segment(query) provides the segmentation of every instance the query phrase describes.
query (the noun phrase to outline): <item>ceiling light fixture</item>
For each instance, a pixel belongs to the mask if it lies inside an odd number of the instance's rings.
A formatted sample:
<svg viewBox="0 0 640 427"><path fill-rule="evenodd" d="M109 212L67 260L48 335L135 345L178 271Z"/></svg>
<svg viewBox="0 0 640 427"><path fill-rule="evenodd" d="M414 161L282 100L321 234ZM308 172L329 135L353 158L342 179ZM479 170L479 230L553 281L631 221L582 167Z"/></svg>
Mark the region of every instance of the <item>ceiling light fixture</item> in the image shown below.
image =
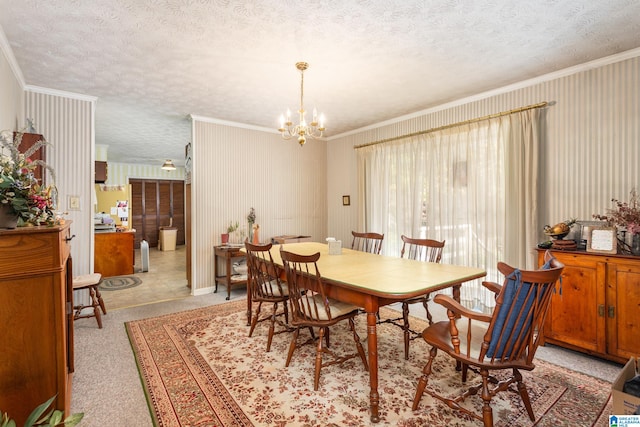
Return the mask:
<svg viewBox="0 0 640 427"><path fill-rule="evenodd" d="M287 109L286 119L284 115L280 115L280 126L279 131L285 140L291 139L295 135L297 135L300 146L304 145L308 136L314 139L321 137L325 129L324 124L324 115L320 114L319 121L316 109L314 107L312 122L308 124L305 119L305 111L303 105L304 83L304 71L308 68L309 64L305 62L298 62L295 67L300 71L301 75L299 120L299 124L293 126L291 119L291 111Z"/></svg>
<svg viewBox="0 0 640 427"><path fill-rule="evenodd" d="M169 171L175 170L176 168L176 167L170 159L167 159L162 166L161 169Z"/></svg>

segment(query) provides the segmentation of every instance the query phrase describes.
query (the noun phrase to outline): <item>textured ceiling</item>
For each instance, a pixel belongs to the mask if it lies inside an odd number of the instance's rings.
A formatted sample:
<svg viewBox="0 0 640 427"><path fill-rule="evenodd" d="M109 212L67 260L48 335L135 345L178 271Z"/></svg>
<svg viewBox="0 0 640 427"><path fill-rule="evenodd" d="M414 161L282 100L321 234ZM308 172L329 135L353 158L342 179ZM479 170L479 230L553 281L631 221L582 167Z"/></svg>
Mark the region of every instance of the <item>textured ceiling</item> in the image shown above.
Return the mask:
<svg viewBox="0 0 640 427"><path fill-rule="evenodd" d="M299 73L293 64L301 60L311 64L305 75L305 105L309 111L315 106L326 115L327 137L610 55L640 47L640 2L636 0L593 0L589 1L527 0L327 0L321 1L275 0L0 0L0 21L27 84L99 97L96 109L96 143L107 145L109 161L155 163L169 157L181 164L185 145L190 139L189 114L276 129L279 115L288 108L296 112L299 102Z"/></svg>

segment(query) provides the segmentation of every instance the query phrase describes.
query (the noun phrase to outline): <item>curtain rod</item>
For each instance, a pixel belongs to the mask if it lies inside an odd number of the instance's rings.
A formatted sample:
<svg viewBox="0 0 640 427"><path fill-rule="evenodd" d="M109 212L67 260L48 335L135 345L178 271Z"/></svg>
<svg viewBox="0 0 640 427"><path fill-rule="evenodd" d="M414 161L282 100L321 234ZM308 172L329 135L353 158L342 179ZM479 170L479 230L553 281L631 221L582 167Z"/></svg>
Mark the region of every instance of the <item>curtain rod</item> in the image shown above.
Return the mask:
<svg viewBox="0 0 640 427"><path fill-rule="evenodd" d="M353 147L357 149L405 138L421 135L438 131L454 127L477 122L494 118L515 113L532 109L542 108L550 104L547 101L515 109L514 109L477 118L467 120L426 130L400 136L390 138L359 145Z"/></svg>

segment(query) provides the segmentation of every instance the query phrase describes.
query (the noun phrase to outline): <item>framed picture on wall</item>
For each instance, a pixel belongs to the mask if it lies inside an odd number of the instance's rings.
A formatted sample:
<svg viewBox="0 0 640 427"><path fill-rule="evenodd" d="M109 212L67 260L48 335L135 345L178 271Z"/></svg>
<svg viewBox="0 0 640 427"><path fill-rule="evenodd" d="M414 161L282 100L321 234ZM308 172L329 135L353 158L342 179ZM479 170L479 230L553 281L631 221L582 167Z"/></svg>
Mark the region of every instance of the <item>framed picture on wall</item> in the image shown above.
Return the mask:
<svg viewBox="0 0 640 427"><path fill-rule="evenodd" d="M349 206L350 204L350 196L348 195L343 195L342 198L342 202L343 206Z"/></svg>
<svg viewBox="0 0 640 427"><path fill-rule="evenodd" d="M617 254L617 232L615 227L595 227L590 230L586 248L587 252L611 254Z"/></svg>

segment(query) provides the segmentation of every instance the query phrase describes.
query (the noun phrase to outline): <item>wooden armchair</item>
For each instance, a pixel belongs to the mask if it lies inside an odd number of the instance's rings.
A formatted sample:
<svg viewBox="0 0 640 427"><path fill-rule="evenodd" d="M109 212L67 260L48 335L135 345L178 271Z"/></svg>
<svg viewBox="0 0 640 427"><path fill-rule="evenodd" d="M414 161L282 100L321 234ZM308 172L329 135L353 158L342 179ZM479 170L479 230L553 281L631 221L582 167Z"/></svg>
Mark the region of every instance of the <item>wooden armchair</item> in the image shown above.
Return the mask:
<svg viewBox="0 0 640 427"><path fill-rule="evenodd" d="M384 236L383 234L368 232L363 233L359 232L352 231L353 240L352 241L351 249L376 254L380 253Z"/></svg>
<svg viewBox="0 0 640 427"><path fill-rule="evenodd" d="M465 308L453 299L445 295L436 295L434 301L446 307L449 320L432 324L424 330L422 336L431 347L429 358L418 383L412 409L416 411L424 391L453 408L484 422L485 427L493 426L493 415L490 403L493 396L502 391L509 389L513 383L517 383L517 388L531 420L535 420L526 386L523 381L520 369L532 371L535 367L533 361L542 333L544 322L556 281L560 278L564 265L547 253L547 261L541 270L533 271L518 270L503 263L498 263L498 269L505 277L502 287L494 284L488 286L498 291L495 308L492 315L480 313ZM463 365L463 382L465 381L467 368L479 373L481 377L481 384L474 385L457 397L445 397L427 388L429 376L432 372L432 364L438 350L445 352ZM484 403L481 415L462 407L459 402L479 392ZM471 325L471 319L488 324L486 331L480 338L479 347L475 345ZM490 374L496 370L512 370L510 378L499 381ZM456 322L458 316L468 319L466 333L460 334Z"/></svg>
<svg viewBox="0 0 640 427"><path fill-rule="evenodd" d="M316 341L316 351L314 381L314 390L318 390L321 368L335 364L340 364L359 355L367 371L368 365L363 347L355 329L354 318L358 313L358 307L332 299L326 296L321 276L316 263L320 257L320 253L307 256L295 254L281 249L280 253L285 269L289 288L291 311L291 325L295 328L288 353L286 363L288 368L295 349L303 345ZM329 327L334 325L343 320L347 320L357 348L357 353L339 356L329 349ZM318 328L318 338L312 337L301 345L297 343L300 328ZM332 360L322 363L323 353L331 356ZM323 343L323 337L326 342L326 347Z"/></svg>
<svg viewBox="0 0 640 427"><path fill-rule="evenodd" d="M257 323L269 320L270 324L268 334L267 347L266 351L269 352L274 334L293 330L288 325L288 310L287 301L289 297L289 291L286 283L281 282L278 269L273 262L270 252L272 244L260 245L255 245L246 241L245 246L247 254L248 280L252 301L258 303L257 307L252 317L249 334L251 338ZM272 304L272 310L270 315L260 318L261 308L263 303ZM277 332L275 330L276 322L284 328ZM278 307L282 302L283 312L278 314ZM284 315L285 319L284 324L278 317Z"/></svg>
<svg viewBox="0 0 640 427"><path fill-rule="evenodd" d="M445 241L439 241L428 239L416 239L407 237L403 235L401 237L403 244L400 256L404 258L421 261L439 263L441 259ZM411 340L421 337L421 333L410 329L409 316L409 304L422 303L426 313L429 324L433 323L431 314L428 308L428 303L430 300L430 294L420 296L402 301L402 317L382 320L378 323L391 323L403 329L404 335L404 341L405 359L408 360L409 356L409 344Z"/></svg>

